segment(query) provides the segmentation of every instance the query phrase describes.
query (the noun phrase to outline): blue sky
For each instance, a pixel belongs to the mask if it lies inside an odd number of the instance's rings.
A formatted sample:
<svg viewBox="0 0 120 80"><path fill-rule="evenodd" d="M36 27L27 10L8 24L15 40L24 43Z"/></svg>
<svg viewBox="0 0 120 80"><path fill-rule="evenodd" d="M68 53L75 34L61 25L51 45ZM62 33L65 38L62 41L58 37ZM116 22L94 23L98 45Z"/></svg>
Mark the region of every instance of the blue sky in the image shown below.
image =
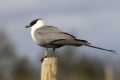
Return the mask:
<svg viewBox="0 0 120 80"><path fill-rule="evenodd" d="M44 0L1 0L0 3L0 24L3 25L6 30L9 34L12 41L16 44L17 50L24 54L20 54L20 55L27 56L29 55L29 57L35 59L38 55L38 51L39 53L41 49L41 53L46 49L44 49L36 45L31 38L30 29L25 29L24 27L28 24L34 19L38 18L42 18L47 25L52 25L57 27L66 32L68 32L74 35L78 38L88 40L91 44L108 49L113 49L120 53L120 5L119 6L120 1L116 0L105 0L107 1L101 0L53 0L48 0L50 1ZM116 55L106 52L85 47L82 47L82 49L77 48L77 49L91 53L87 55L89 55L100 52L99 53L101 54L95 54L98 56L103 56L110 55L115 57Z"/></svg>

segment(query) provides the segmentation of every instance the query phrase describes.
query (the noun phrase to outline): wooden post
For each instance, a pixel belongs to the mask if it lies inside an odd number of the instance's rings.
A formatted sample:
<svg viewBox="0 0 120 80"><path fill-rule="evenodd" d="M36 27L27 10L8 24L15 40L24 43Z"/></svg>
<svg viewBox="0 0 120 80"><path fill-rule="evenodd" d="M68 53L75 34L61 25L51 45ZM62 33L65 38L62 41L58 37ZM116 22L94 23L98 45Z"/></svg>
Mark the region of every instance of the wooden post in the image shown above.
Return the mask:
<svg viewBox="0 0 120 80"><path fill-rule="evenodd" d="M57 58L53 57L48 57L50 58L44 58L42 65L41 76L41 80L57 80Z"/></svg>
<svg viewBox="0 0 120 80"><path fill-rule="evenodd" d="M105 70L105 77L106 79L104 80L114 80L114 75L112 67L108 66Z"/></svg>

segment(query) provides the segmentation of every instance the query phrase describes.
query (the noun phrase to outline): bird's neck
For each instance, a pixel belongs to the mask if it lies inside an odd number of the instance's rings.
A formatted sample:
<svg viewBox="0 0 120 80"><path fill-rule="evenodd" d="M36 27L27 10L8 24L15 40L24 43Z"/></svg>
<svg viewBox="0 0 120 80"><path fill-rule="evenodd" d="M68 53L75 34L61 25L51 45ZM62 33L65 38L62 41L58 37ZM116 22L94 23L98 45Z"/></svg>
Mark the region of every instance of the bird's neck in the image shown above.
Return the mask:
<svg viewBox="0 0 120 80"><path fill-rule="evenodd" d="M35 30L44 26L45 25L43 21L38 21L38 22L30 28L33 30Z"/></svg>
<svg viewBox="0 0 120 80"><path fill-rule="evenodd" d="M35 32L37 29L45 26L44 24L40 24L42 25L37 26L39 25L33 25L35 26L31 27L31 35L33 36Z"/></svg>
<svg viewBox="0 0 120 80"><path fill-rule="evenodd" d="M35 35L35 31L39 28L46 26L45 25L43 21L38 21L36 24L31 27L31 35L34 41L36 41L35 38L34 33Z"/></svg>

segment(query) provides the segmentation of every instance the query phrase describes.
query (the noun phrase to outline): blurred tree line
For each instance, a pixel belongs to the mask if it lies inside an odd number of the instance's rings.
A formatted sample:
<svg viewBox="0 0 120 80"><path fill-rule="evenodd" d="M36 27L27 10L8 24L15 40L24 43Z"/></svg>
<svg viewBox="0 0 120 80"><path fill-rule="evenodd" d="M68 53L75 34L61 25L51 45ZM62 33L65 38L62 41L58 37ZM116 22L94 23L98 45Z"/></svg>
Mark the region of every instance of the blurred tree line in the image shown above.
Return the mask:
<svg viewBox="0 0 120 80"><path fill-rule="evenodd" d="M33 73L32 69L33 70L32 66L30 66L29 61L26 57L20 58L17 56L17 52L18 53L15 49L14 44L12 44L8 38L8 34L6 34L4 30L1 30L0 33L0 80L29 80L27 79L31 80L35 80L31 78L33 78Z"/></svg>
<svg viewBox="0 0 120 80"><path fill-rule="evenodd" d="M105 75L105 69L104 62L101 60L96 58L92 58L85 56L84 56L81 58L75 56L76 50L72 47L67 47L62 51L62 55L61 52L56 52L56 56L59 58L58 63L59 63L58 74L58 80L106 80ZM27 57L18 57L18 53L15 47L14 48L14 44L11 43L8 37L8 34L4 33L6 32L2 30L0 32L0 80L39 80L40 77L38 72L36 71L40 69L34 69L36 68L32 66L31 63ZM116 79L116 80L120 80L120 79ZM37 74L39 75L36 75Z"/></svg>

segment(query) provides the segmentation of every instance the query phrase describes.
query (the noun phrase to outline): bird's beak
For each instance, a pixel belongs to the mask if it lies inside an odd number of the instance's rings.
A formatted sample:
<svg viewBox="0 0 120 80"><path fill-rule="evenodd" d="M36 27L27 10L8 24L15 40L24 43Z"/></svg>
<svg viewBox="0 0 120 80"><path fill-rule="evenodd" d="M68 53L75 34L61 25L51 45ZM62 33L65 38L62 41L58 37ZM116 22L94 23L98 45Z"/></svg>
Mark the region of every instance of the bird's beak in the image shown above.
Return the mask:
<svg viewBox="0 0 120 80"><path fill-rule="evenodd" d="M28 25L26 26L24 27L27 28L32 27Z"/></svg>

